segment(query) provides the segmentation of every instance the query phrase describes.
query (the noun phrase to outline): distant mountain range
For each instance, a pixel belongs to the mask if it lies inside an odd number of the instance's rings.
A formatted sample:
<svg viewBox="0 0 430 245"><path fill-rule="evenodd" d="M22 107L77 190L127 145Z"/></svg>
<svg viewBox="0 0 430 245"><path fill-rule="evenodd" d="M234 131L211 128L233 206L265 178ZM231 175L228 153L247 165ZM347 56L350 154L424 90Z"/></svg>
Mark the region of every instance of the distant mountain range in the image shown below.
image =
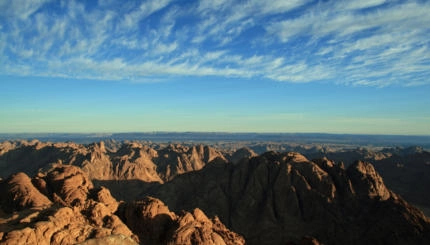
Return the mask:
<svg viewBox="0 0 430 245"><path fill-rule="evenodd" d="M252 142L278 142L308 144L312 143L329 144L339 144L381 146L406 146L417 145L430 149L430 136L383 135L337 134L313 133L237 133L207 132L149 132L147 133L38 133L0 134L0 141L11 140L28 140L37 139L41 141L61 142L68 141L72 141L78 143L88 143L107 140L126 141L124 140L135 141L148 141L158 143L164 143L168 142L177 143L191 142L203 143L228 142L237 142L241 141Z"/></svg>

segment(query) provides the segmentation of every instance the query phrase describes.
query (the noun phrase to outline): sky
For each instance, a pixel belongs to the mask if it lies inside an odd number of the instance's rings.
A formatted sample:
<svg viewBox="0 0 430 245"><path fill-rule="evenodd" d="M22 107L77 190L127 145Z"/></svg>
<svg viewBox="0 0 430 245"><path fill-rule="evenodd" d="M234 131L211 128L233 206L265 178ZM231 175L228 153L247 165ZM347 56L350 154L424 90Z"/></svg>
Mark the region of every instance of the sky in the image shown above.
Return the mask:
<svg viewBox="0 0 430 245"><path fill-rule="evenodd" d="M375 134L430 135L430 1L401 1L369 0L355 1L275 0L271 1L249 0L199 0L100 1L50 0L2 0L0 4L0 133L63 132L142 132L165 131L254 132L303 132Z"/></svg>

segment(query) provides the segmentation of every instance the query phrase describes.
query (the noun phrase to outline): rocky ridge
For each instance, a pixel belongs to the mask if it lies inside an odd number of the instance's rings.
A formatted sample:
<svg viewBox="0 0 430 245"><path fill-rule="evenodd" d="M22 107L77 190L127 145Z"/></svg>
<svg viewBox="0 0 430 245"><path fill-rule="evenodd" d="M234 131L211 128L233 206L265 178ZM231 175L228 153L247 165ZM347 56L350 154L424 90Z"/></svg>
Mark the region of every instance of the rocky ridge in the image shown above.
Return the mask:
<svg viewBox="0 0 430 245"><path fill-rule="evenodd" d="M211 220L201 211L196 209L190 219L190 213L185 213L178 215L170 211L161 201L154 198L147 198L140 202L129 204L119 202L112 197L109 190L105 188L94 188L92 182L84 172L78 167L69 165L55 165L46 175L40 174L31 179L24 173L15 174L0 183L0 189L3 195L0 201L0 244L119 244L192 244L216 244L245 244L242 237L230 231L216 218ZM159 217L167 214L171 216L167 227L161 226ZM148 240L148 233L152 237L162 236L163 240Z"/></svg>
<svg viewBox="0 0 430 245"><path fill-rule="evenodd" d="M45 171L51 168L54 164L63 163L80 167L83 171L87 173L92 180L126 180L135 179L147 182L154 182L161 183L171 180L176 176L186 172L198 170L204 167L206 163L216 158L225 158L223 154L213 148L201 145L191 146L184 146L177 144L171 144L161 149L156 150L150 147L134 142L122 144L116 151L112 151L106 147L104 142L95 143L86 145L71 143L44 143L34 140L35 141L7 142L0 143L0 169L1 177L6 177L11 174L18 172L24 172L30 175L37 174L40 170Z"/></svg>
<svg viewBox="0 0 430 245"><path fill-rule="evenodd" d="M0 187L6 195L2 196L1 209L6 212L2 217L0 239L0 244L72 244L83 242L88 239L120 234L131 237L134 235L115 213L115 206L111 203L116 202L107 189L95 189L85 173L75 166L55 166L44 176L39 175L32 180L24 173L19 173L4 181L0 182ZM15 199L23 196L29 196L28 200L21 202L22 198ZM12 186L21 188L10 188Z"/></svg>
<svg viewBox="0 0 430 245"><path fill-rule="evenodd" d="M386 187L381 177L370 163L358 161L347 168L327 159L321 159L310 161L298 153L277 153L271 152L249 159L244 159L236 165L227 164L220 158L208 164L202 170L181 175L149 193L162 200L173 210L190 210L194 207L199 207L209 215L216 215L231 229L244 235L248 244L280 244L292 241L298 243L302 237L311 236L326 244L377 244L381 243L400 244L422 244L430 241L430 223L427 217L418 209L410 205Z"/></svg>
<svg viewBox="0 0 430 245"><path fill-rule="evenodd" d="M312 158L320 158L325 157L337 162L343 162L347 167L357 160L361 160L371 163L383 178L386 185L395 192L399 194L414 205L418 205L429 217L430 213L430 195L426 195L430 186L430 180L428 177L430 174L430 152L426 151L421 147L413 146L414 147L401 148L397 147L393 148L384 148L379 150L375 150L363 148L359 148L339 151L312 153L307 154Z"/></svg>

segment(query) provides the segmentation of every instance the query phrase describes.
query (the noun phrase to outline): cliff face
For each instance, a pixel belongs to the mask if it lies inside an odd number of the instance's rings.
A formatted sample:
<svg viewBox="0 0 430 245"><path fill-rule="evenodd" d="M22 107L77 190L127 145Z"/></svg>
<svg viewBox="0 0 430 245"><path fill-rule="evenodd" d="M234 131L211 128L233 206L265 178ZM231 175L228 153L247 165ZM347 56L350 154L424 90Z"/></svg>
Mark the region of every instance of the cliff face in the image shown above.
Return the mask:
<svg viewBox="0 0 430 245"><path fill-rule="evenodd" d="M40 170L48 170L55 164L61 163L78 166L92 179L99 180L126 180L133 179L148 182L154 182L161 183L171 180L176 176L191 171L200 170L207 163L216 158L225 158L222 153L210 147L201 145L193 146L169 145L166 147L158 150L136 143L123 143L120 148L114 151L106 148L104 142L94 143L87 146L73 143L44 143L37 141L28 142L24 141L19 143L2 142L0 146L0 163L1 177L6 177L11 174L18 172L24 172L31 175L35 174Z"/></svg>
<svg viewBox="0 0 430 245"><path fill-rule="evenodd" d="M363 162L356 162L346 169L341 165L325 159L310 161L298 153L289 153L281 154L271 152L249 159L245 159L237 165L227 164L221 160L210 163L201 171L184 174L161 186L151 194L161 199L174 210L190 210L195 207L199 207L210 215L218 215L227 226L245 236L248 244L278 244L290 241L299 242L301 238L310 235L327 244L363 244L367 243L418 244L429 242L430 223L421 211L409 205L398 196L387 189L382 179L371 164Z"/></svg>

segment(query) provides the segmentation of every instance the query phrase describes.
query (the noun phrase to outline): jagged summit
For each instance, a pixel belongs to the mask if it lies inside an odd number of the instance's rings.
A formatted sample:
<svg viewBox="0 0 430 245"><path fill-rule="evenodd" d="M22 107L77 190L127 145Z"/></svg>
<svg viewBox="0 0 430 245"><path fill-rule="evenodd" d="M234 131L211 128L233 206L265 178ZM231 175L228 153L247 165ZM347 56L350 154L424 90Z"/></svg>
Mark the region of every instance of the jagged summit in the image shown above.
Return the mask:
<svg viewBox="0 0 430 245"><path fill-rule="evenodd" d="M150 193L163 200L174 210L191 210L195 207L199 207L210 215L218 215L227 226L245 236L248 244L281 244L290 241L299 242L303 237L311 235L326 244L360 244L388 242L394 244L421 244L429 239L430 224L427 218L417 209L406 203L403 199L386 188L381 178L370 163L358 162L345 169L343 165L324 159L316 162L310 161L300 153L281 153L270 152L248 159L244 159L236 165L222 164L208 164L203 170L179 176ZM404 232L405 227L416 232ZM364 224L369 222L373 224L370 228Z"/></svg>
<svg viewBox="0 0 430 245"><path fill-rule="evenodd" d="M24 141L17 144L9 142L0 143L1 152L5 152L0 157L0 173L3 178L16 172L22 171L30 175L34 175L42 169L46 170L50 169L53 165L59 163L73 165L80 167L89 175L91 179L104 180L120 180L135 179L147 182L157 182L161 183L172 179L176 176L191 171L200 170L207 163L216 158L220 158L225 159L225 156L220 152L208 146L199 145L190 147L177 144L170 144L163 148L156 150L147 146L135 142L123 143L115 152L107 149L104 142L93 143L86 146L73 143L44 143L37 141Z"/></svg>

